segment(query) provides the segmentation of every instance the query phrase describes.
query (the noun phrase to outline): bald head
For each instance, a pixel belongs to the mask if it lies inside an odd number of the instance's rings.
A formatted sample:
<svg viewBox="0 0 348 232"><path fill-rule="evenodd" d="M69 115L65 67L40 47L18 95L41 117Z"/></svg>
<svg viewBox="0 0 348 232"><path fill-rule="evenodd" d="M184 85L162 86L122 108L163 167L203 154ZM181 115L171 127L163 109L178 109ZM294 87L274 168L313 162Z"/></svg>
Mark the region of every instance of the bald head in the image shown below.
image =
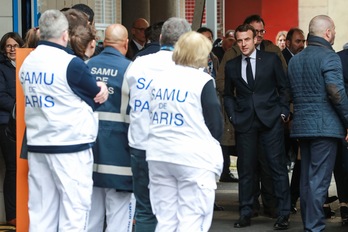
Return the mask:
<svg viewBox="0 0 348 232"><path fill-rule="evenodd" d="M105 35L104 46L106 47L108 46L113 47L118 50L124 55L126 54L128 46L128 34L127 30L123 25L119 24L111 24L106 28Z"/></svg>
<svg viewBox="0 0 348 232"><path fill-rule="evenodd" d="M333 21L329 16L325 15L319 15L317 16L316 16L310 21L309 26L309 34L315 36L321 37L323 38L332 44L333 44L335 37L335 25Z"/></svg>
<svg viewBox="0 0 348 232"><path fill-rule="evenodd" d="M133 22L131 31L133 38L135 41L143 46L146 42L145 31L145 29L149 27L149 23L143 18L138 18Z"/></svg>

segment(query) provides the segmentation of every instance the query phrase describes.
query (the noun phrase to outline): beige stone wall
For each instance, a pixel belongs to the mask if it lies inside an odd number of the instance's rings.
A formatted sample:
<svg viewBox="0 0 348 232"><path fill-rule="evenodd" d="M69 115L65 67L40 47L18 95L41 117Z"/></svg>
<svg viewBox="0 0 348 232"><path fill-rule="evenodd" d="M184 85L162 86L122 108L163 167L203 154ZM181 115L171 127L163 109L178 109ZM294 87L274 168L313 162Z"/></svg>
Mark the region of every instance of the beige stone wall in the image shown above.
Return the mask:
<svg viewBox="0 0 348 232"><path fill-rule="evenodd" d="M11 31L13 30L12 13L13 12L12 7L12 1L1 1L0 14L0 26L1 24L0 31L0 38L6 33Z"/></svg>
<svg viewBox="0 0 348 232"><path fill-rule="evenodd" d="M348 42L348 27L347 29L348 21L348 17L347 13L348 1L346 0L299 0L299 27L305 32L305 36L308 32L308 26L311 19L315 16L320 14L324 14L330 16L334 20L336 28L336 37L334 47L335 51L339 51L342 50L343 45Z"/></svg>

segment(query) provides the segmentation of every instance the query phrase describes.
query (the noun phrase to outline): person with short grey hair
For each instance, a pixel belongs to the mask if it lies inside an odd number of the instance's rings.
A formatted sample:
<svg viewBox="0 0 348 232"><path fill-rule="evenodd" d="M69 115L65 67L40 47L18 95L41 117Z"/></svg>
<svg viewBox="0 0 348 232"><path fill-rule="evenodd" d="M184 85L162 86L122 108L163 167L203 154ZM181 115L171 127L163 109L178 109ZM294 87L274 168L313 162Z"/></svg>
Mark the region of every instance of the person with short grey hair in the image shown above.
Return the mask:
<svg viewBox="0 0 348 232"><path fill-rule="evenodd" d="M131 159L131 164L133 176L133 189L136 200L135 227L135 232L151 232L155 231L157 221L152 211L150 201L148 185L149 186L148 165L145 159L146 157L147 142L150 118L149 117L149 103L150 97L148 93L148 89L154 77L161 71L166 69L174 64L172 57L172 53L174 46L181 34L192 30L189 23L184 19L174 17L169 19L163 24L160 38L160 43L161 47L159 52L139 57L131 64L125 76L130 88L130 124L128 134L128 138L130 147Z"/></svg>
<svg viewBox="0 0 348 232"><path fill-rule="evenodd" d="M208 66L208 56L211 51L212 43L208 38L200 33L192 31L183 34L175 45L172 57L175 65L166 69L154 76L149 91L151 98L149 102L151 116L146 157L149 166L150 192L150 198L153 211L158 221L156 231L196 231L207 232L211 225L214 207L215 191L217 187L215 178L221 174L223 162L222 152L219 141L223 132L223 121L220 103L216 94L214 78L202 70Z"/></svg>
<svg viewBox="0 0 348 232"><path fill-rule="evenodd" d="M170 18L163 24L161 33L160 42L162 46L174 46L174 45L182 34L187 32L191 30L191 26L189 25L185 19L175 17L171 17L173 18Z"/></svg>
<svg viewBox="0 0 348 232"><path fill-rule="evenodd" d="M64 231L87 231L88 217L90 208L93 182L92 178L93 162L92 146L94 145L98 129L98 119L93 111L108 99L108 91L106 85L102 82L98 82L92 77L86 64L79 58L66 52L66 48L69 39L68 30L68 22L64 14L57 10L47 10L42 15L39 21L41 41L36 49L30 53L24 61L19 72L19 79L23 89L25 100L25 121L27 129L27 140L29 172L28 176L29 192L29 200L28 204L30 221L29 232Z"/></svg>
<svg viewBox="0 0 348 232"><path fill-rule="evenodd" d="M339 57L332 48L335 40L335 25L333 20L327 15L317 15L309 22L309 29L308 46L302 51L291 58L288 68L288 74L293 98L294 110L294 115L290 134L291 138L298 139L301 153L301 173L300 192L301 214L305 231L325 231L325 218L323 208L330 183L335 162L338 142L341 139L348 141L348 100L344 86L342 67L341 61Z"/></svg>

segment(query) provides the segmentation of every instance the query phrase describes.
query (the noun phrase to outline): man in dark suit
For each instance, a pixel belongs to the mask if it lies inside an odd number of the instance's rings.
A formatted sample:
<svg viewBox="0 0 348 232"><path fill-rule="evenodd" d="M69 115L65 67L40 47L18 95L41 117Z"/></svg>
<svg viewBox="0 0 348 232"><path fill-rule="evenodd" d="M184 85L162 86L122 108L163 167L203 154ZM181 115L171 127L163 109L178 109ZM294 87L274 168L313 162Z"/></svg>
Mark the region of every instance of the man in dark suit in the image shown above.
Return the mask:
<svg viewBox="0 0 348 232"><path fill-rule="evenodd" d="M261 144L270 167L272 174L274 189L278 204L278 217L273 229L287 229L290 210L290 205L289 182L285 160L284 145L284 133L283 122L289 121L289 85L280 60L276 54L257 50L255 46L257 41L255 28L248 24L243 24L236 29L235 36L242 55L239 56L227 62L225 69L225 90L224 105L228 116L236 131L237 141L239 188L240 218L234 225L237 228L249 226L253 211L254 195L254 181L257 170L258 155L258 144Z"/></svg>
<svg viewBox="0 0 348 232"><path fill-rule="evenodd" d="M290 59L295 55L304 49L305 41L306 41L305 38L304 34L302 30L298 28L292 28L288 31L286 39L286 47L287 48L283 49L282 53L285 59L287 64L288 64Z"/></svg>
<svg viewBox="0 0 348 232"><path fill-rule="evenodd" d="M138 18L133 22L131 30L132 37L133 38L129 40L128 46L128 50L126 56L128 59L133 60L134 57L137 53L139 51L144 47L147 41L145 35L145 29L149 27L149 23L143 18Z"/></svg>

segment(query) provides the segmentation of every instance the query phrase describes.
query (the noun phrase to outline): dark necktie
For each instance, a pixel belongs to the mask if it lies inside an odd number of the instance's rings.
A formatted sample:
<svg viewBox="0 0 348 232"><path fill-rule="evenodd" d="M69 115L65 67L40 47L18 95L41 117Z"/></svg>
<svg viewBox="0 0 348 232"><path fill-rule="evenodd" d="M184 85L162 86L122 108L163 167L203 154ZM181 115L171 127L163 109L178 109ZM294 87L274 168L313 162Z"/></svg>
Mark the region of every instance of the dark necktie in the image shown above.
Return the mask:
<svg viewBox="0 0 348 232"><path fill-rule="evenodd" d="M245 59L247 62L246 71L247 81L251 89L252 88L254 87L254 80L252 70L250 59L250 57L246 57Z"/></svg>

